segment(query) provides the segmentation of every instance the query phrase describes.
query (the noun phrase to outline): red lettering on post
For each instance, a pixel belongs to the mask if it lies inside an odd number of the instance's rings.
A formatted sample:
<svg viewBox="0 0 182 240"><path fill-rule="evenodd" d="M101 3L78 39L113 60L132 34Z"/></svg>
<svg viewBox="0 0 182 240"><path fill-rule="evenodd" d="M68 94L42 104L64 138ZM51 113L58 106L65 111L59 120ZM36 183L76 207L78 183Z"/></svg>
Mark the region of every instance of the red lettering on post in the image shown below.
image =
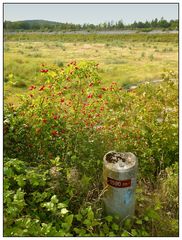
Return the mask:
<svg viewBox="0 0 182 240"><path fill-rule="evenodd" d="M111 187L122 188L130 187L131 185L131 179L123 180L115 180L111 178L108 177L107 180L108 185L113 186Z"/></svg>

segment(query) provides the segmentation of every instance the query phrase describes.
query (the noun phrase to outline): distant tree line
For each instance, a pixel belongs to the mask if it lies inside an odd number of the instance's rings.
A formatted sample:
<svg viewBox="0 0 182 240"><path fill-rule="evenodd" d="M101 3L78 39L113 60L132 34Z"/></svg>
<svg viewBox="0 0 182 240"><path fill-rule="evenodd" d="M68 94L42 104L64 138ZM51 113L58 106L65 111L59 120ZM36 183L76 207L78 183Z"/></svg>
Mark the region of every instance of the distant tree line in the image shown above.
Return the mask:
<svg viewBox="0 0 182 240"><path fill-rule="evenodd" d="M172 20L168 21L163 18L162 17L159 21L157 18L155 20L142 22L141 21L132 23L133 24L124 24L122 20L120 20L116 22L113 21L109 22L105 22L97 25L91 24L84 24L62 23L50 21L40 20L36 20L14 21L15 22L8 21L4 21L3 26L4 24L4 30L7 31L42 31L46 32L69 31L101 31L122 30L126 30L145 29L149 31L152 30L156 29L171 30L178 30L179 22L178 20Z"/></svg>

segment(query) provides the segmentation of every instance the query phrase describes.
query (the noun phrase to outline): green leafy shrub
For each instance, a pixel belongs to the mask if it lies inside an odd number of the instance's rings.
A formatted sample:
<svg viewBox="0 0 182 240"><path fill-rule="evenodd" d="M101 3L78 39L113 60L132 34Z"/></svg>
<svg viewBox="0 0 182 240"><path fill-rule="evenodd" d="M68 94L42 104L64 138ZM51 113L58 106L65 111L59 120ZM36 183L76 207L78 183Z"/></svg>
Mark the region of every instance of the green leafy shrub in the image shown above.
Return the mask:
<svg viewBox="0 0 182 240"><path fill-rule="evenodd" d="M115 81L105 87L98 73L98 65L94 62L83 62L77 63L73 61L63 67L43 65L40 71L40 86L33 85L29 87L29 93L23 97L19 107L5 106L4 117L4 236L156 236L160 231L157 225L163 215L162 206L171 211L175 205L175 209L171 217L175 231L168 231L172 236L178 231L176 221L178 208L176 197L178 192L172 191L171 182L176 180L177 172L169 168L178 161L178 86L173 72L165 73L162 82L154 84L144 83L135 88L122 89ZM122 222L116 217L104 216L102 202L102 159L104 154L112 149L118 151L131 151L139 158L139 180L144 179L154 185L163 171L167 172L169 178L165 179L162 190L169 200L165 204L153 196L154 202L148 196L141 197L139 192L138 202L143 206L138 205L135 218ZM161 224L161 236L165 225ZM168 226L172 226L167 220Z"/></svg>
<svg viewBox="0 0 182 240"><path fill-rule="evenodd" d="M12 85L19 88L26 88L27 86L27 84L22 80L18 80Z"/></svg>
<svg viewBox="0 0 182 240"><path fill-rule="evenodd" d="M179 171L177 162L175 162L175 163L165 169L165 173L163 178L162 176L160 180L161 182L160 187L162 198L163 198L162 201L165 207L166 212L170 213L172 216L178 218L178 212L179 204L178 193L179 189L178 184L178 173ZM167 198L167 202L166 200Z"/></svg>

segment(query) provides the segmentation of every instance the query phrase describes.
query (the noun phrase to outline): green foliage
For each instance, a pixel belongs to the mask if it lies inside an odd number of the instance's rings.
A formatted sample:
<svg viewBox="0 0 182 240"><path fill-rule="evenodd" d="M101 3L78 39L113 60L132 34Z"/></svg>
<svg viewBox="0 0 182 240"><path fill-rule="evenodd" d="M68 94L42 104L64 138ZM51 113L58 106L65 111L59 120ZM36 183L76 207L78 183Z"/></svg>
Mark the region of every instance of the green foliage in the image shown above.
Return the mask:
<svg viewBox="0 0 182 240"><path fill-rule="evenodd" d="M152 53L151 55L149 55L150 62L151 61L155 60L154 59L154 57Z"/></svg>
<svg viewBox="0 0 182 240"><path fill-rule="evenodd" d="M5 41L28 41L32 42L37 41L44 42L46 37L48 42L54 41L58 41L67 42L75 43L78 42L86 42L105 43L112 44L119 41L136 42L169 42L178 43L178 34L173 33L169 34L165 33L159 34L150 34L148 35L143 33L139 34L93 34L95 33L87 34L77 34L79 33L71 34L63 34L65 33L57 34L44 34L36 33L32 34L22 33L13 34L9 33L5 33L4 38Z"/></svg>
<svg viewBox="0 0 182 240"><path fill-rule="evenodd" d="M163 177L161 177L160 182L160 190L162 194L162 200L164 204L165 208L169 215L170 215L173 217L179 218L178 217L178 213L179 203L178 194L179 190L178 183L179 182L178 175L179 171L177 162L175 162L175 163L165 169L165 173ZM167 202L166 200L167 198Z"/></svg>
<svg viewBox="0 0 182 240"><path fill-rule="evenodd" d="M15 82L14 81L13 86L20 88L26 88L27 86L25 82L21 80L19 80Z"/></svg>
<svg viewBox="0 0 182 240"><path fill-rule="evenodd" d="M167 217L166 223L176 229L168 234L174 235L178 232L175 214L178 210L177 191L172 190L173 184L177 185L178 139L178 87L174 71L163 73L163 82L154 84L148 83L141 84L136 88L123 89L115 81L105 87L98 73L98 65L94 62L80 62L72 61L64 67L42 65L40 72L40 85L30 85L28 96L22 96L22 101L19 107L6 106L4 113L4 223L4 236L11 236L153 236L163 234L164 224L160 224L162 231L158 230L157 225L163 215L162 206L171 212L175 205L175 209L171 216L172 225ZM102 170L102 160L104 153L111 149L115 149L119 151L131 151L139 158L140 172L139 180L144 179L154 185L159 179L159 174L165 171L168 176L160 187L169 201L164 203L154 196L154 203L150 203L150 197L146 196L142 190L138 189L138 213L133 219L122 222L116 217L104 215L102 211L102 182L101 178Z"/></svg>
<svg viewBox="0 0 182 240"><path fill-rule="evenodd" d="M63 67L64 65L64 63L62 61L58 60L57 59L54 63L59 67Z"/></svg>
<svg viewBox="0 0 182 240"><path fill-rule="evenodd" d="M177 30L178 28L179 21L177 20L172 20L168 21L162 18L160 20L156 19L151 21L151 22L146 21L146 22L135 22L131 24L125 25L123 23L121 19L117 22L105 22L102 24L95 25L86 23L81 26L80 24L64 23L60 23L51 21L39 20L35 20L17 21L13 22L9 21L5 21L4 24L4 29L7 31L43 31L41 32L48 31L77 31L84 30L88 32L93 31L113 30L132 29L141 29L146 32L156 28L163 29L168 29L168 27L171 31L172 29Z"/></svg>

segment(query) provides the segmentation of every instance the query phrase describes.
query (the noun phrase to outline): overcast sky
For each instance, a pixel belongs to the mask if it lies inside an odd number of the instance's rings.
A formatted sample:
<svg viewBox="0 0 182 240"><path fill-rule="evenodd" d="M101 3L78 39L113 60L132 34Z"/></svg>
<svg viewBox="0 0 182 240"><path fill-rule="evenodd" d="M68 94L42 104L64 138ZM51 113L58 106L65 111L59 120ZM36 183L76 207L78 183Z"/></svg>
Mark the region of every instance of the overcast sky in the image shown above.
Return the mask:
<svg viewBox="0 0 182 240"><path fill-rule="evenodd" d="M113 20L114 21L122 20L124 24L132 23L135 21L150 21L156 18L160 19L162 17L167 20L178 19L178 4L173 3L171 4L165 4L167 3L159 4L155 3L151 4L112 4L105 4L107 3L99 4L72 4L74 3L66 4L61 3L53 4L48 4L44 3L40 4L31 3L24 4L20 3L12 4L4 3L4 20L14 21L23 20L29 20L38 19L62 22L77 23L81 24L86 23L91 23L96 24Z"/></svg>

